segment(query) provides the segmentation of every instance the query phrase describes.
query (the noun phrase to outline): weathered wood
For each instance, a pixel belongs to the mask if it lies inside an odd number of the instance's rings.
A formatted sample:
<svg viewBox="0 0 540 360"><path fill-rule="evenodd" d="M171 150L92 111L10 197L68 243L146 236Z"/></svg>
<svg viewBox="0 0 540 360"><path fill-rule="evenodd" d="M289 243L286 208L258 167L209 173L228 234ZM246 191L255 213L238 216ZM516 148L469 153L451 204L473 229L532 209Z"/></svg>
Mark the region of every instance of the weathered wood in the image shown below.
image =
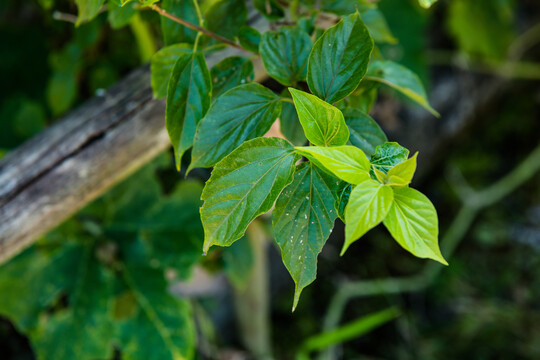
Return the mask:
<svg viewBox="0 0 540 360"><path fill-rule="evenodd" d="M32 243L35 239L53 228L111 187L122 180L170 146L164 119L165 104L163 100L154 100L150 86L150 69L146 66L135 71L100 97L95 97L50 127L4 157L0 162L0 263L4 262ZM242 55L238 49L228 49L207 56L207 64L211 67L227 56ZM264 32L269 24L259 15L251 10L249 24Z"/></svg>

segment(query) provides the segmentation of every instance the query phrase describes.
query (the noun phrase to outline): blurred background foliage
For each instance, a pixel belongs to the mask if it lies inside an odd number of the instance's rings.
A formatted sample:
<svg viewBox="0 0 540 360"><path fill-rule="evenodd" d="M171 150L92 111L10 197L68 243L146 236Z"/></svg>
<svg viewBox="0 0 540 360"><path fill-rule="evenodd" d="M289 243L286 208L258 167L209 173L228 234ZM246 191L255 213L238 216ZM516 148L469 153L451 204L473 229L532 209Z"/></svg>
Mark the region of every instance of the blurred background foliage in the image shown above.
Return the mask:
<svg viewBox="0 0 540 360"><path fill-rule="evenodd" d="M105 284L104 295L88 290L91 315L109 327L93 329L97 345L87 350L98 359L141 358L141 346L145 341L158 359L161 345L152 333L142 333L149 302L175 315L166 318L171 328L185 330L196 325L199 341L190 348L200 359L217 357L216 347L243 354L231 303L235 290L218 288L216 296L170 295L175 283L192 278L201 269L218 278L223 271L235 289L243 288L253 264L253 253L246 238L233 248L212 250L204 259L201 255L202 231L198 218L199 194L209 173L198 169L186 179L175 171L171 154L164 154L0 269L0 312L11 316L0 320L0 357L4 359L55 359L58 345L69 341L70 329L77 329L78 291L85 286L73 262L82 261ZM340 344L333 354L342 359L540 359L540 197L540 178L538 174L510 196L483 211L473 223L450 263L427 289L403 295L384 295L351 300L342 318L347 322L387 308L400 308L399 314L382 321L376 330L357 323L355 339ZM448 168L458 168L474 189L486 187L515 167L539 143L540 125L540 67L534 62L540 60L540 6L536 0L440 0L430 11L420 8L415 0L381 0L379 5L397 42L379 47L385 56L414 70L429 87L443 76L465 70L512 78L511 85L488 107L477 110L471 123L446 143L417 185L437 206L443 235L461 205L449 185ZM93 21L75 28L69 21L55 20L54 11L75 15L77 7L69 0L0 1L0 157L49 125L82 102L99 93L148 60L149 54L161 46L159 17L147 11L125 23L120 16L112 29L106 11ZM342 281L414 275L426 263L404 253L381 227L373 230L341 259L338 254L344 237L339 224L319 258L318 280L306 289L296 313L290 314L293 286L275 248L270 251L272 335L275 358L292 359L308 338L321 333L324 316L334 294ZM380 98L400 117L408 114L384 92ZM113 302L114 314L104 313L99 298ZM385 113L376 107L375 119L384 127L392 124L384 120ZM23 332L38 346L33 349ZM78 255L62 256L65 251ZM165 270L167 282L161 280ZM414 150L414 144L403 144Z"/></svg>

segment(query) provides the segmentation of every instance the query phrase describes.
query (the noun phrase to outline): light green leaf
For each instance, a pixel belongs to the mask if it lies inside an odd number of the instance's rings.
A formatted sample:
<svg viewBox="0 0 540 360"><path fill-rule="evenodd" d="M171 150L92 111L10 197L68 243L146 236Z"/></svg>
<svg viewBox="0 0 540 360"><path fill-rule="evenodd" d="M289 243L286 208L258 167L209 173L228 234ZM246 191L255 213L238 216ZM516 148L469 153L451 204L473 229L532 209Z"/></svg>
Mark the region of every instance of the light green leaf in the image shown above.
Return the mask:
<svg viewBox="0 0 540 360"><path fill-rule="evenodd" d="M175 44L161 49L154 54L151 59L151 83L155 99L156 98L162 98L166 96L169 81L175 64L180 56L192 54L192 46L188 44Z"/></svg>
<svg viewBox="0 0 540 360"><path fill-rule="evenodd" d="M284 17L285 13L283 9L276 0L254 0L254 4L255 8L269 20L277 20Z"/></svg>
<svg viewBox="0 0 540 360"><path fill-rule="evenodd" d="M293 144L297 146L302 146L306 144L307 140L299 120L297 112L295 107L293 103L286 101L282 102L282 109L281 113L279 117L280 123L280 129L283 135ZM289 97L290 95L288 90L284 89L281 95L285 97Z"/></svg>
<svg viewBox="0 0 540 360"><path fill-rule="evenodd" d="M105 0L74 0L78 8L78 16L76 24L78 26L83 23L91 20L98 15L99 11L104 4Z"/></svg>
<svg viewBox="0 0 540 360"><path fill-rule="evenodd" d="M259 52L259 48L261 40L261 36L260 32L256 29L250 26L244 26L239 29L238 39L241 46L246 49L252 52L257 53Z"/></svg>
<svg viewBox="0 0 540 360"><path fill-rule="evenodd" d="M387 215L391 207L393 198L393 191L391 187L382 185L376 181L370 179L357 185L351 192L347 206L345 210L345 242L341 254L342 256L349 246L372 228L379 224Z"/></svg>
<svg viewBox="0 0 540 360"><path fill-rule="evenodd" d="M419 0L419 3L422 7L427 8L431 7L437 0Z"/></svg>
<svg viewBox="0 0 540 360"><path fill-rule="evenodd" d="M370 9L361 13L361 17L363 21L368 29L375 43L396 44L398 41L393 35L381 11L375 8L374 9Z"/></svg>
<svg viewBox="0 0 540 360"><path fill-rule="evenodd" d="M349 131L345 122L343 115L339 109L323 101L315 96L293 88L288 88L292 95L301 125L308 140L315 145L320 146L326 146L345 145L349 137Z"/></svg>
<svg viewBox="0 0 540 360"><path fill-rule="evenodd" d="M429 258L437 261L447 266L448 264L441 254L438 243L438 220L435 208L426 196L414 189L408 187L394 188L394 202L384 221L384 224L394 238L402 247L416 256L422 258Z"/></svg>
<svg viewBox="0 0 540 360"><path fill-rule="evenodd" d="M394 187L402 187L408 185L411 181L415 172L417 164L416 158L417 160L418 151L409 159L396 165L389 170L387 174L387 179L385 184Z"/></svg>
<svg viewBox="0 0 540 360"><path fill-rule="evenodd" d="M231 283L238 289L244 290L251 276L254 263L254 256L253 249L249 240L245 235L244 237L234 243L230 246L223 249L224 272Z"/></svg>
<svg viewBox="0 0 540 360"><path fill-rule="evenodd" d="M177 169L180 169L182 156L184 152L192 146L197 125L206 113L210 105L211 100L212 84L210 75L204 57L201 53L195 53L191 55L181 55L178 59L175 65L169 82L167 99L166 116L166 125L169 136L174 149Z"/></svg>
<svg viewBox="0 0 540 360"><path fill-rule="evenodd" d="M193 358L195 346L195 329L190 305L187 300L175 298L168 294L167 285L164 278L163 271L154 269L147 266L132 266L128 265L122 270L129 290L135 299L137 307L120 325L119 334L122 359L129 360L180 360Z"/></svg>
<svg viewBox="0 0 540 360"><path fill-rule="evenodd" d="M219 0L214 2L204 15L206 28L212 32L234 41L234 39L238 34L241 28L246 25L248 14L246 4L244 0ZM216 42L212 38L211 42Z"/></svg>
<svg viewBox="0 0 540 360"><path fill-rule="evenodd" d="M285 140L276 138L258 138L244 143L216 165L203 191L202 198L205 202L200 211L205 233L204 251L208 250L211 245L229 246L243 235L247 227L255 218L271 209L275 201L285 186L289 184L293 177L295 162L299 159L294 150Z"/></svg>
<svg viewBox="0 0 540 360"><path fill-rule="evenodd" d="M367 156L371 156L374 152L376 147L386 142L388 139L380 127L371 117L360 110L352 108L348 108L343 111L344 118L350 132L349 140L351 144L361 149Z"/></svg>
<svg viewBox="0 0 540 360"><path fill-rule="evenodd" d="M265 68L269 75L284 85L289 86L294 86L300 81L306 81L308 59L312 46L311 40L308 34L298 27L294 26L285 26L276 31L268 31L263 34L259 49Z"/></svg>
<svg viewBox="0 0 540 360"><path fill-rule="evenodd" d="M214 101L206 116L201 121L197 129L192 156L192 162L188 170L197 167L211 167L247 140L262 136L268 131L281 112L281 101L274 93L260 84L253 83L239 86L228 91Z"/></svg>
<svg viewBox="0 0 540 360"><path fill-rule="evenodd" d="M109 319L110 305L109 299L113 290L113 274L100 265L94 255L94 246L86 246L85 253L79 264L69 271L75 271L76 281L74 289L69 298L69 307L46 317L45 321L40 322L39 328L30 335L35 350L39 359L54 359L61 360L111 358L113 354L113 325ZM58 339L63 339L59 345Z"/></svg>
<svg viewBox="0 0 540 360"><path fill-rule="evenodd" d="M435 116L439 117L441 115L429 105L424 88L418 76L408 69L401 65L391 61L373 61L370 65L366 80L375 81L379 82L390 87L404 95L423 107Z"/></svg>
<svg viewBox="0 0 540 360"><path fill-rule="evenodd" d="M352 184L359 184L370 179L369 170L370 172L370 164L365 154L359 149L353 146L319 147L310 146L308 147L297 147L295 148L298 153L306 157L317 166L322 169L327 171L335 176Z"/></svg>
<svg viewBox="0 0 540 360"><path fill-rule="evenodd" d="M165 45L171 45L177 43L188 43L193 44L197 35L196 31L186 27L179 23L165 17L166 16L160 16L161 23L161 27L164 39ZM197 13L194 5L193 0L163 0L161 3L161 8L175 16L196 25L199 25Z"/></svg>
<svg viewBox="0 0 540 360"><path fill-rule="evenodd" d="M272 224L274 236L281 250L283 262L291 275L295 283L295 291L293 307L293 311L297 306L302 290L316 279L317 256L321 251L332 230L337 215L334 206L334 193L337 186L336 180L318 169L313 164L303 163L297 167L292 183L287 186L277 200L273 213Z"/></svg>
<svg viewBox="0 0 540 360"><path fill-rule="evenodd" d="M327 30L315 43L309 58L307 80L309 87L313 94L330 103L336 102L344 98L355 90L366 73L373 46L373 41L368 30L362 21L360 15L356 13L345 17L336 25Z"/></svg>
<svg viewBox="0 0 540 360"><path fill-rule="evenodd" d="M252 61L243 57L233 56L235 57L228 57L216 64L211 70L211 75L213 82L213 98L216 98L227 91L239 85L253 81L254 77L254 70Z"/></svg>
<svg viewBox="0 0 540 360"><path fill-rule="evenodd" d="M409 150L401 146L395 142L387 142L376 147L375 152L371 157L370 163L376 168L385 173L387 173L391 168L400 163L407 160L409 154Z"/></svg>

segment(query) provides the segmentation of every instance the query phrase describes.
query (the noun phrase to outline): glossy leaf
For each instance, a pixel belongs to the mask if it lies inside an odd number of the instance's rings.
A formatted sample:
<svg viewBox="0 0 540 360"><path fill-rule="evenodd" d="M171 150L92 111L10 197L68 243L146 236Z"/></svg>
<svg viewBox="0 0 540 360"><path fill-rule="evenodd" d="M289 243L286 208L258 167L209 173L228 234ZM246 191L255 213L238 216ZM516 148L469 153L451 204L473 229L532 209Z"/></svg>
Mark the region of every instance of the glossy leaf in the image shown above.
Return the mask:
<svg viewBox="0 0 540 360"><path fill-rule="evenodd" d="M269 20L277 20L285 16L284 9L280 6L276 0L254 0L254 4L255 8Z"/></svg>
<svg viewBox="0 0 540 360"><path fill-rule="evenodd" d="M408 185L411 181L413 177L416 170L417 162L416 160L418 153L415 153L411 158L394 166L388 171L386 184L390 186L397 187L402 187Z"/></svg>
<svg viewBox="0 0 540 360"><path fill-rule="evenodd" d="M327 30L315 43L309 58L307 80L309 87L313 94L330 103L336 102L344 98L355 90L366 73L373 46L373 41L368 30L362 21L360 15L356 13L345 17L336 25Z"/></svg>
<svg viewBox="0 0 540 360"><path fill-rule="evenodd" d="M308 146L310 147L297 147L295 148L298 153L306 157L317 166L335 176L352 184L358 184L369 179L370 164L365 154L359 149L353 146L319 147Z"/></svg>
<svg viewBox="0 0 540 360"><path fill-rule="evenodd" d="M449 265L442 256L438 243L438 220L435 208L426 196L414 189L407 187L394 189L394 202L384 221L384 224L394 238L404 249L421 258L429 258L437 261L445 265Z"/></svg>
<svg viewBox="0 0 540 360"><path fill-rule="evenodd" d="M311 40L308 34L298 27L294 26L285 26L276 31L268 31L263 34L259 49L265 68L269 75L284 85L289 86L294 86L300 81L306 81L308 59L312 46Z"/></svg>
<svg viewBox="0 0 540 360"><path fill-rule="evenodd" d="M373 8L375 9L370 9L361 13L361 17L363 21L368 29L375 43L396 44L398 41L393 35L387 24L386 20L384 16L380 10Z"/></svg>
<svg viewBox="0 0 540 360"><path fill-rule="evenodd" d="M210 105L212 88L211 78L203 55L199 53L195 53L191 55L181 55L178 59L175 65L169 82L167 99L166 116L166 125L169 136L174 149L177 169L180 169L181 161L184 152L192 146L197 125L206 113Z"/></svg>
<svg viewBox="0 0 540 360"><path fill-rule="evenodd" d="M212 97L216 98L227 91L239 85L253 81L254 77L254 70L252 61L246 58L234 56L235 57L228 57L216 64L211 70L211 75L213 83Z"/></svg>
<svg viewBox="0 0 540 360"><path fill-rule="evenodd" d="M240 45L251 52L258 53L261 40L261 36L260 32L256 29L250 26L243 26L239 31L238 38Z"/></svg>
<svg viewBox="0 0 540 360"><path fill-rule="evenodd" d="M370 66L367 78L365 79L372 81L377 81L396 90L423 107L435 116L440 116L438 112L429 105L424 88L418 76L408 69L392 61L374 61Z"/></svg>
<svg viewBox="0 0 540 360"><path fill-rule="evenodd" d="M231 283L238 289L244 290L251 276L254 263L254 255L252 246L247 236L245 236L230 246L223 249L224 272Z"/></svg>
<svg viewBox="0 0 540 360"><path fill-rule="evenodd" d="M293 144L297 146L302 146L306 144L307 140L302 127L300 123L296 109L293 103L287 101L283 101L282 105L282 109L281 113L279 117L280 123L280 129L283 135ZM289 93L288 89L284 89L282 96L289 97Z"/></svg>
<svg viewBox="0 0 540 360"><path fill-rule="evenodd" d="M277 138L258 138L244 143L216 165L203 191L202 198L205 202L200 211L205 233L204 251L208 250L211 245L229 246L235 241L242 237L247 227L255 218L271 209L275 201L285 186L291 182L293 175L295 162L299 159L294 150L285 140Z"/></svg>
<svg viewBox="0 0 540 360"><path fill-rule="evenodd" d="M151 59L151 81L154 97L158 98L162 98L166 96L169 81L175 64L180 56L192 53L192 46L188 44L176 44L161 49L154 54Z"/></svg>
<svg viewBox="0 0 540 360"><path fill-rule="evenodd" d="M248 14L246 4L244 0L219 0L214 2L204 15L205 19L205 25L207 29L224 37L233 40L237 36L241 28L246 25Z"/></svg>
<svg viewBox="0 0 540 360"><path fill-rule="evenodd" d="M186 27L183 25L165 17L166 16L160 16L161 23L161 27L165 44L165 45L169 45L177 43L194 43L197 35L196 31ZM194 5L193 0L163 0L161 3L161 8L175 16L198 26L199 22L195 6Z"/></svg>
<svg viewBox="0 0 540 360"><path fill-rule="evenodd" d="M293 306L293 311L297 306L302 290L316 279L317 258L330 234L337 216L334 206L334 193L337 186L336 180L309 163L302 163L297 168L292 183L285 188L277 201L273 214L272 224L274 236L281 250L283 262L291 275L295 283L295 292Z"/></svg>
<svg viewBox="0 0 540 360"><path fill-rule="evenodd" d="M401 146L395 142L387 142L376 147L375 152L371 157L370 162L378 169L386 174L391 168L400 163L407 160L409 154L409 150Z"/></svg>
<svg viewBox="0 0 540 360"><path fill-rule="evenodd" d="M113 290L113 274L100 265L94 255L94 246L86 246L85 253L78 266L74 267L76 279L73 291L69 298L69 309L61 310L48 317L31 336L32 342L38 358L63 360L82 359L111 358L113 354L113 326L109 319L110 306L109 299ZM59 347L58 339L64 339Z"/></svg>
<svg viewBox="0 0 540 360"><path fill-rule="evenodd" d="M393 198L393 191L391 187L382 185L376 181L370 179L357 185L351 192L347 206L345 210L345 242L341 254L342 256L349 246L372 228L381 223L388 213L392 204Z"/></svg>
<svg viewBox="0 0 540 360"><path fill-rule="evenodd" d="M323 101L315 96L289 87L297 111L299 120L303 128L307 139L316 146L333 146L346 144L349 137L349 131L345 122L343 115L339 109Z"/></svg>
<svg viewBox="0 0 540 360"><path fill-rule="evenodd" d="M192 162L188 170L197 167L211 167L247 140L262 136L268 131L281 112L281 101L273 92L259 84L253 83L239 86L228 91L218 98L212 105L207 114L201 121L197 129L194 146L192 153Z"/></svg>
<svg viewBox="0 0 540 360"><path fill-rule="evenodd" d="M350 133L349 141L353 145L361 149L367 156L371 156L375 151L376 147L386 142L388 139L380 127L371 117L360 110L351 108L347 108L343 112L344 117Z"/></svg>
<svg viewBox="0 0 540 360"><path fill-rule="evenodd" d="M91 20L98 15L99 11L104 4L105 0L74 0L78 8L78 15L76 24L79 25L83 23Z"/></svg>

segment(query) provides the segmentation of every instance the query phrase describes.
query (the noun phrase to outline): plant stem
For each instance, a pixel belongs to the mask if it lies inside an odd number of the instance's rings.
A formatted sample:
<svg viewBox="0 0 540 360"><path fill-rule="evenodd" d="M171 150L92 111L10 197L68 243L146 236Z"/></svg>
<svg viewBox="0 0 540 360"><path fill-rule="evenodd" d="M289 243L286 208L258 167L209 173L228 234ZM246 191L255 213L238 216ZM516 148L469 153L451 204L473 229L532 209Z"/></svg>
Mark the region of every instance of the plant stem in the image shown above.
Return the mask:
<svg viewBox="0 0 540 360"><path fill-rule="evenodd" d="M242 50L249 51L236 43L230 40L212 32L200 26L193 24L175 16L175 15L169 13L158 6L159 5L154 4L149 7L149 8L155 11L161 15L171 20L181 24L189 28L202 33L217 40L230 46Z"/></svg>

